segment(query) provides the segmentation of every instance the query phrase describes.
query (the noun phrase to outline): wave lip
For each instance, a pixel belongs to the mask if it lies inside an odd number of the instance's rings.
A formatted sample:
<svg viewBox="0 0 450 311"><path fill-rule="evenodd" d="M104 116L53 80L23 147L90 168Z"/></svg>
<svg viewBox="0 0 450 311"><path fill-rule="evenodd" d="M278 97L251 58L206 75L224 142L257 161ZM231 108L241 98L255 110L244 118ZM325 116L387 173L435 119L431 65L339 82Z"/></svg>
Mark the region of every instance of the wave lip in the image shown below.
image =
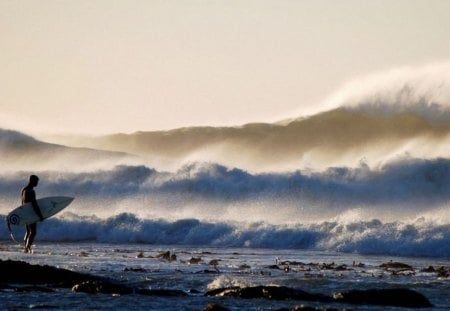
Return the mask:
<svg viewBox="0 0 450 311"><path fill-rule="evenodd" d="M365 208L376 214L382 211L389 211L394 215L409 215L420 212L424 213L446 205L450 198L450 160L441 158L428 160L410 158L406 157L374 169L362 163L357 168L334 167L321 172L299 171L276 173L253 174L243 170L210 163L196 163L188 165L173 173L157 171L145 166L117 166L113 169L83 173L63 173L51 171L39 172L42 182L39 186L39 195L44 196L58 195L73 196L88 202L82 206L75 204L74 208L82 208L96 202L115 202L122 205L133 204L138 211L145 212L158 201L171 213L192 203L191 217L199 217L194 214L206 212L210 215L224 214L235 205L245 211L247 206L260 207L256 210L263 214L274 216L274 209L266 210L271 206L279 206L279 215L285 206L286 217L293 219L287 214L294 212L306 214L313 212L329 215L339 213L357 207ZM12 198L10 194L16 195L23 182L23 173L6 175L0 182L0 193L3 198Z"/></svg>
<svg viewBox="0 0 450 311"><path fill-rule="evenodd" d="M173 245L227 247L242 247L284 249L299 249L337 251L349 253L396 255L394 256L450 257L450 225L439 225L421 218L411 223L395 222L385 223L376 219L368 221L346 222L325 222L307 225L283 226L270 225L263 223L246 224L242 223L204 222L194 219L184 219L172 222L161 220L154 220L142 219L132 214L124 213L105 219L80 217L73 214L58 218L52 218L41 224L40 233L40 240L59 242L93 241L103 243L140 243L164 245Z"/></svg>

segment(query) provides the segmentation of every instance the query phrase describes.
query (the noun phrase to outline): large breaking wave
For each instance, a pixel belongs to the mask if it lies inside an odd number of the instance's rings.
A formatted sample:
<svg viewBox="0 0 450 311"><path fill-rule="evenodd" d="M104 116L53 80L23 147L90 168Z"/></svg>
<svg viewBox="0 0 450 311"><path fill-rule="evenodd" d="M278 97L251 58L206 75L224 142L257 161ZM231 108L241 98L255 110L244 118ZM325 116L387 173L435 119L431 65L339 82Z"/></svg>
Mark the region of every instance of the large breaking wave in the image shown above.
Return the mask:
<svg viewBox="0 0 450 311"><path fill-rule="evenodd" d="M171 222L164 220L155 220L141 219L132 214L123 213L106 219L99 219L95 217L81 217L71 214L59 219L53 218L39 225L39 240L59 242L75 242L86 241L106 243L139 243L163 245L175 245L229 247L247 247L281 249L327 250L331 251L354 252L365 254L384 254L406 256L448 257L450 253L450 225L444 225L426 221L422 217L411 223L395 222L383 222L378 220L351 222L333 221L307 225L283 226L276 226L263 223L246 223L204 222L194 219L187 219ZM2 227L0 232L3 236L7 235L6 228Z"/></svg>
<svg viewBox="0 0 450 311"><path fill-rule="evenodd" d="M41 182L37 190L38 196L67 195L76 197L73 204L57 217L47 220L40 226L39 239L57 241L134 242L164 244L316 249L352 252L424 256L450 256L449 241L450 212L448 208L450 195L450 62L416 69L406 68L352 82L330 97L331 109L317 114L274 124L251 124L230 128L196 127L157 132L143 132L96 137L58 138L71 146L46 143L14 131L0 130L0 172L0 213L5 215L19 203L18 195L29 174L39 174ZM0 233L6 238L6 227L0 227Z"/></svg>
<svg viewBox="0 0 450 311"><path fill-rule="evenodd" d="M298 171L282 173L264 173L252 174L239 168L228 168L222 165L205 163L195 163L183 167L175 172L160 172L144 166L117 166L110 170L101 170L85 173L74 173L46 171L38 173L42 181L38 189L41 196L57 193L61 195L72 195L94 200L116 200L121 198L146 196L167 196L170 203L170 196L186 198L180 204L185 204L188 200L213 201L228 203L259 200L286 201L295 205L295 200L314 203L320 203L328 208L335 207L385 205L389 206L412 205L419 207L423 210L433 206L445 204L450 198L450 159L439 158L431 160L408 158L402 158L374 169L362 162L358 168L332 167L322 172ZM29 173L5 175L0 182L0 195L7 197L15 196Z"/></svg>

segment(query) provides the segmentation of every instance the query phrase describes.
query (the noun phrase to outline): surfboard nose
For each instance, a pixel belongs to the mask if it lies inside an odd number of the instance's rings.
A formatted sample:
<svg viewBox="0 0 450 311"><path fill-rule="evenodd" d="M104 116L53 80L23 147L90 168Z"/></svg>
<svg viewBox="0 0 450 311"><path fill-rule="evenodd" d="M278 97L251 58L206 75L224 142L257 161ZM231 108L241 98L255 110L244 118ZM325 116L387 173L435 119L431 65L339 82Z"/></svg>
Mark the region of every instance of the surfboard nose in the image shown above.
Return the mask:
<svg viewBox="0 0 450 311"><path fill-rule="evenodd" d="M67 204L68 206L74 199L74 197L67 197L67 202L66 200Z"/></svg>

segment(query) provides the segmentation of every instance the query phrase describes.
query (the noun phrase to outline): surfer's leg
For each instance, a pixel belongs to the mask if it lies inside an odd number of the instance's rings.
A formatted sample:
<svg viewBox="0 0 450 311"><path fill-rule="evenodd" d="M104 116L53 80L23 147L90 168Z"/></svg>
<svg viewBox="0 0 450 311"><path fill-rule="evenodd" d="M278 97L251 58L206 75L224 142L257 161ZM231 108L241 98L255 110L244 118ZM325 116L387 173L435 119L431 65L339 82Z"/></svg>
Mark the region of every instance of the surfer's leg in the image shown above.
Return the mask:
<svg viewBox="0 0 450 311"><path fill-rule="evenodd" d="M35 236L36 236L36 223L32 223L34 224L27 225L27 231L25 245L25 252L31 252L31 245L33 244Z"/></svg>
<svg viewBox="0 0 450 311"><path fill-rule="evenodd" d="M27 253L29 252L28 246L27 246L31 230L29 225L26 225L26 232L24 238L24 252Z"/></svg>

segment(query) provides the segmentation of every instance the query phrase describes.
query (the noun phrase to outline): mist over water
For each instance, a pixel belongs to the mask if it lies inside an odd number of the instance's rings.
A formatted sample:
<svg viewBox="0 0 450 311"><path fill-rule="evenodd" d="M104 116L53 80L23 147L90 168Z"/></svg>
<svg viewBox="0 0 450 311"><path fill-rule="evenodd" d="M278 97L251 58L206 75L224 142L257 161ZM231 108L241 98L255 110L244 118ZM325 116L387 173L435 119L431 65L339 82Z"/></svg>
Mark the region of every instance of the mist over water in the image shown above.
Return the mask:
<svg viewBox="0 0 450 311"><path fill-rule="evenodd" d="M42 182L36 190L39 197L58 195L75 196L75 202L58 217L44 222L41 239L70 241L85 240L171 244L321 249L330 249L350 252L399 254L415 256L450 256L450 213L448 207L450 193L450 64L444 63L416 69L406 68L352 82L329 98L331 109L308 117L299 118L283 124L252 124L229 128L199 127L160 132L143 132L96 137L53 137L53 143L46 143L14 131L0 130L2 177L0 181L0 213L5 215L14 207L19 205L19 192L31 173L38 174Z"/></svg>

